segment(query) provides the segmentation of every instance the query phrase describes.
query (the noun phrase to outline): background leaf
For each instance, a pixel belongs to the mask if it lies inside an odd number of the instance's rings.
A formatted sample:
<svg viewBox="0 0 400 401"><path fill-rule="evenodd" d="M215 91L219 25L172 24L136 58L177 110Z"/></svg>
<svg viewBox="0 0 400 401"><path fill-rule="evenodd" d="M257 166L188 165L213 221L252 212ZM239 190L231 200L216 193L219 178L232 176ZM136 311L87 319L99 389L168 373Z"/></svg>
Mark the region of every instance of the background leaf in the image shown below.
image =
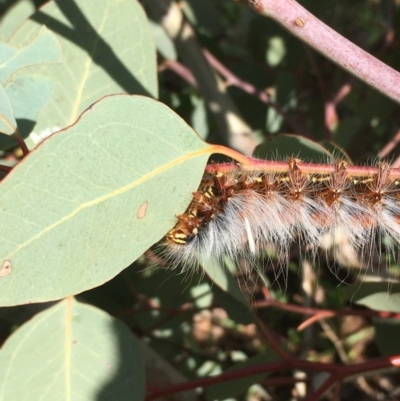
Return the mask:
<svg viewBox="0 0 400 401"><path fill-rule="evenodd" d="M26 138L31 131L40 112L43 107L52 95L54 87L54 83L51 79L44 76L31 74L23 74L17 76L7 83L5 90L12 104L18 123L18 130L22 137ZM7 149L16 145L16 140L8 135L0 135L0 149Z"/></svg>
<svg viewBox="0 0 400 401"><path fill-rule="evenodd" d="M54 127L65 127L73 123L82 111L105 95L124 92L157 96L157 82L155 49L145 14L137 1L123 0L116 2L112 0L103 0L100 7L97 0L76 1L69 0L60 2L50 1L39 9L12 37L11 44L21 46L35 36L42 25L46 25L56 36L61 45L64 59L63 65L44 65L26 72L34 72L53 78L56 83L54 96L45 107L39 117L35 129L35 134L40 136L42 131L50 130ZM34 142L30 141L29 146L34 147Z"/></svg>
<svg viewBox="0 0 400 401"><path fill-rule="evenodd" d="M275 160L277 157L281 160L285 160L292 157L299 158L304 161L311 162L311 161L320 162L328 160L331 158L330 153L321 145L313 141L301 136L286 134L281 135L276 135L269 137L260 145L254 150L254 157L265 159L270 159Z"/></svg>
<svg viewBox="0 0 400 401"><path fill-rule="evenodd" d="M0 401L18 401L30 399L49 401L65 399L115 401L143 401L145 388L144 372L139 347L128 328L119 321L96 308L75 301L69 298L38 314L31 320L18 329L7 341L0 352Z"/></svg>
<svg viewBox="0 0 400 401"><path fill-rule="evenodd" d="M241 291L237 281L234 276L235 271L237 267L236 267L234 263L226 257L224 260L220 262L214 259L208 259L206 264L201 265L204 271L214 283L224 291L230 294L231 297L235 299L235 301L240 303L245 306L248 311L251 309L245 297Z"/></svg>
<svg viewBox="0 0 400 401"><path fill-rule="evenodd" d="M11 273L0 279L0 304L9 305L58 299L100 285L120 272L163 236L175 224L175 215L183 212L191 199L191 192L197 188L210 152L209 147L177 116L161 103L145 97L120 95L105 98L86 111L74 126L49 138L18 165L0 185L1 208L0 219L2 227L8 227L3 233L0 246L1 264L11 264Z"/></svg>
<svg viewBox="0 0 400 401"><path fill-rule="evenodd" d="M400 284L396 283L392 283L390 284L382 282L363 283L357 289L350 287L345 289L346 297L355 303L369 307L370 309L398 313L400 312Z"/></svg>
<svg viewBox="0 0 400 401"><path fill-rule="evenodd" d="M167 34L163 28L161 27L159 23L149 20L149 24L157 49L164 58L172 60L176 60L177 56L175 46L171 38Z"/></svg>
<svg viewBox="0 0 400 401"><path fill-rule="evenodd" d="M0 83L5 84L10 77L21 69L30 66L34 66L35 70L41 69L36 65L47 63L56 63L61 62L61 51L60 46L54 34L45 27L41 27L31 37L30 41L25 41L23 44L11 46L4 43L0 43Z"/></svg>
<svg viewBox="0 0 400 401"><path fill-rule="evenodd" d="M3 136L5 136L13 134L15 132L17 125L13 108L10 100L8 95L2 85L0 85L0 133L7 134ZM0 134L0 138L4 135ZM17 143L13 139L14 144Z"/></svg>
<svg viewBox="0 0 400 401"><path fill-rule="evenodd" d="M195 26L198 31L207 36L211 36L220 34L223 29L223 26L219 17L215 2L211 0L189 0L184 3L183 8L185 15L191 23Z"/></svg>
<svg viewBox="0 0 400 401"><path fill-rule="evenodd" d="M400 344L399 340L400 336L400 324L398 320L392 319L373 319L374 323L376 340L377 345L379 349L383 356L394 355L400 353Z"/></svg>
<svg viewBox="0 0 400 401"><path fill-rule="evenodd" d="M34 13L35 9L35 3L31 0L20 0L11 6L6 12L1 20L0 27L0 40L6 42L9 40L12 35L16 30L30 15Z"/></svg>

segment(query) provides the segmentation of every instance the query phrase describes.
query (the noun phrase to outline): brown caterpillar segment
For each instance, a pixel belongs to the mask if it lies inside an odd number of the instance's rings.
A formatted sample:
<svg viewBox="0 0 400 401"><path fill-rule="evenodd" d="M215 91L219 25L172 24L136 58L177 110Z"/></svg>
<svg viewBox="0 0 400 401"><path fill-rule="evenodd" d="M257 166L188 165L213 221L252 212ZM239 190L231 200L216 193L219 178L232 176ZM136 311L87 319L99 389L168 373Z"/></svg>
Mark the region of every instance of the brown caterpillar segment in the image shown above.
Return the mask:
<svg viewBox="0 0 400 401"><path fill-rule="evenodd" d="M166 235L166 246L170 248L167 252L169 256L176 257L180 261L197 253L205 253L219 258L225 255L235 257L260 252L269 244L275 245L285 253L292 241L300 241L304 245L317 248L322 235L341 229L354 247L363 251L369 243L374 241L375 234L388 235L396 245L400 245L400 181L388 164L383 163L373 170L367 167L364 174L362 168L350 167L343 161L338 161L332 167L316 168L313 172L310 164L304 164L298 159L289 159L285 172L281 164L276 171L266 171L261 169L245 167L232 164L230 170L225 164L223 170L216 164L208 168L185 213L179 216L177 224Z"/></svg>
<svg viewBox="0 0 400 401"><path fill-rule="evenodd" d="M222 212L225 204L238 188L238 183L236 179L226 174L218 172L217 167L214 174L205 174L197 191L193 193L193 199L185 213L178 216L178 222L174 228L167 233L166 237L167 241L183 245L191 241L197 235L199 231L205 228L209 222L217 214Z"/></svg>

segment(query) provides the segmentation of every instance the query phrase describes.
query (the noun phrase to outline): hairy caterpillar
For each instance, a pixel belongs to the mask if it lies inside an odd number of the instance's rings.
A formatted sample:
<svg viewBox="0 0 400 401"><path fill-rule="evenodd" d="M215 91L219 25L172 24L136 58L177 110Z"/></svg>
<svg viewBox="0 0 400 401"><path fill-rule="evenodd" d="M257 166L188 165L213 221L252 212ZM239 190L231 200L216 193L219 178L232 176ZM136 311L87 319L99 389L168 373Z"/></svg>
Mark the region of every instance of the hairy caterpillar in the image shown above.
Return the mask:
<svg viewBox="0 0 400 401"><path fill-rule="evenodd" d="M201 265L212 259L219 260L226 256L234 260L243 258L251 263L269 246L273 245L280 255L287 255L291 244L295 241L315 253L319 246L322 236L329 234L334 235L339 229L351 246L367 259L372 255L371 249L381 250L381 240L385 239L393 255L400 244L400 170L383 163L376 167L362 167L350 166L344 161L322 165L306 163L294 158L284 162L268 162L255 159L247 166L230 163L209 165L185 213L178 216L176 225L166 235L163 242L164 254L173 266L180 265L190 267Z"/></svg>

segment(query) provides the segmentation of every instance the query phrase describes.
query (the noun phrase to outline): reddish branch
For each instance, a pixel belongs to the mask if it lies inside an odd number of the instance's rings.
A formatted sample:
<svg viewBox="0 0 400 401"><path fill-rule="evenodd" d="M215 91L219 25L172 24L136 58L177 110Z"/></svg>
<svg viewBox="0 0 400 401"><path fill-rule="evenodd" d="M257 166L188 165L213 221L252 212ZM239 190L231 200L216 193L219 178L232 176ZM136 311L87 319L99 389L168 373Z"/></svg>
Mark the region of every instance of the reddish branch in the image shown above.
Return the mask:
<svg viewBox="0 0 400 401"><path fill-rule="evenodd" d="M233 158L243 165L246 170L252 171L256 170L279 173L289 171L289 163L284 161L277 161L263 160L245 157L230 149L220 146L214 146L216 152ZM334 163L328 164L306 163L296 159L296 164L304 174L316 174L325 175L335 172L336 167ZM346 166L346 171L349 177L368 177L376 175L380 172L380 167L364 166ZM237 166L233 163L218 163L218 171L225 172L233 171ZM400 168L390 168L389 178L400 178ZM206 172L211 172L215 171L215 164L211 164L206 167Z"/></svg>
<svg viewBox="0 0 400 401"><path fill-rule="evenodd" d="M12 170L12 167L4 165L0 165L0 171L8 173L9 172Z"/></svg>
<svg viewBox="0 0 400 401"><path fill-rule="evenodd" d="M183 79L183 80L187 82L192 86L197 89L198 87L197 81L191 71L185 66L177 61L173 60L164 60L160 65L158 68L158 72L162 71L167 68L174 72Z"/></svg>
<svg viewBox="0 0 400 401"><path fill-rule="evenodd" d="M322 22L300 5L294 0L242 0L257 12L273 19L293 34L326 57L338 65L383 94L400 103L400 73L377 59L348 40Z"/></svg>
<svg viewBox="0 0 400 401"><path fill-rule="evenodd" d="M286 371L296 369L304 371L311 371L326 372L330 373L329 378L315 391L310 394L305 401L315 401L330 388L334 384L342 381L349 376L368 373L376 370L394 367L400 367L400 355L390 357L379 358L366 362L349 365L345 365L329 363L312 362L293 358L282 361L263 364L257 366L249 367L226 373L216 376L204 378L167 386L161 388L151 387L148 391L146 401L188 390L193 390L199 387L204 387L219 383L265 373Z"/></svg>
<svg viewBox="0 0 400 401"><path fill-rule="evenodd" d="M336 310L315 308L311 307L304 307L299 305L287 304L272 299L270 300L264 300L258 301L253 304L255 308L259 309L262 308L274 308L305 315L314 315L309 319L308 319L299 326L298 330L302 330L310 324L321 319L332 317L355 315L368 317L400 319L400 313L396 313L387 311L361 310L347 309Z"/></svg>
<svg viewBox="0 0 400 401"><path fill-rule="evenodd" d="M378 156L380 158L386 157L399 143L400 141L400 130L398 130L393 137L379 153Z"/></svg>
<svg viewBox="0 0 400 401"><path fill-rule="evenodd" d="M22 151L24 156L28 155L29 154L29 150L24 140L18 130L16 130L13 135L16 140L18 143Z"/></svg>

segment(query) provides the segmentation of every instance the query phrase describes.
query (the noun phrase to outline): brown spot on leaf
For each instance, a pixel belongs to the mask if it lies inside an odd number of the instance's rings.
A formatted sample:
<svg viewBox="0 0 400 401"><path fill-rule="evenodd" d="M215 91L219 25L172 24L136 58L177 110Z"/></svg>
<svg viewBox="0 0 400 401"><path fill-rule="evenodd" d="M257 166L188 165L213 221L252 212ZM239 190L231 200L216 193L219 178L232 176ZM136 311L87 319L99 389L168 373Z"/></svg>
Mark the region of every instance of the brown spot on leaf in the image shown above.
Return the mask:
<svg viewBox="0 0 400 401"><path fill-rule="evenodd" d="M2 265L0 269L0 277L5 277L11 273L12 269L12 265L10 261L9 260L5 260Z"/></svg>
<svg viewBox="0 0 400 401"><path fill-rule="evenodd" d="M148 201L145 201L139 208L137 212L137 218L140 219L144 218L146 214L147 211Z"/></svg>

